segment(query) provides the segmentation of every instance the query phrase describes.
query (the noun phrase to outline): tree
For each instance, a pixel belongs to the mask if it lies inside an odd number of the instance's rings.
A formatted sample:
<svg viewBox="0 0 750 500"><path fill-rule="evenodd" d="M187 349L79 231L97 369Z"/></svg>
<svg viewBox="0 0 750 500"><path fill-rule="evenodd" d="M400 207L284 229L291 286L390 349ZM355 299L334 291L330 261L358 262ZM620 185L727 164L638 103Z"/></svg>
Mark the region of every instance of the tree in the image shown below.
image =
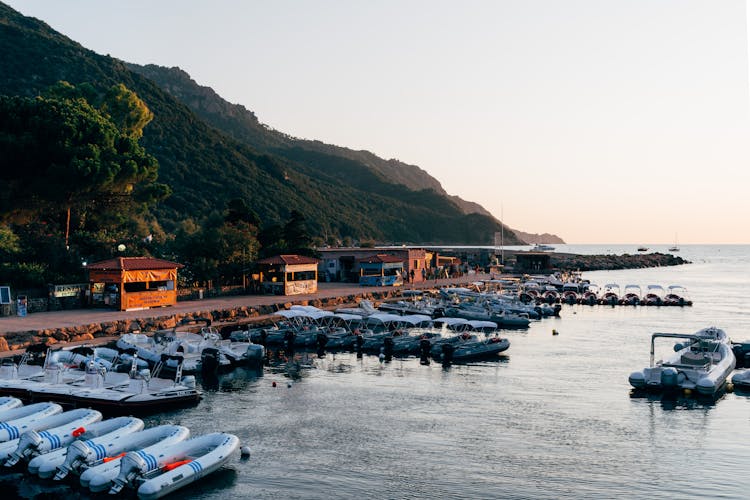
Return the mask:
<svg viewBox="0 0 750 500"><path fill-rule="evenodd" d="M123 211L137 204L152 202L169 194L169 188L156 182L159 163L138 144L142 128L151 119L138 98L122 86L110 92L103 108L116 115L120 127L81 97L74 97L75 90L61 83L55 90L55 94L69 93L70 97L60 99L40 97L34 99L0 96L0 180L7 186L0 195L0 217L6 218L26 212L41 213L62 210L65 214L65 245L69 242L71 210L74 206L82 213L93 209ZM131 113L125 112L129 105L136 109Z"/></svg>

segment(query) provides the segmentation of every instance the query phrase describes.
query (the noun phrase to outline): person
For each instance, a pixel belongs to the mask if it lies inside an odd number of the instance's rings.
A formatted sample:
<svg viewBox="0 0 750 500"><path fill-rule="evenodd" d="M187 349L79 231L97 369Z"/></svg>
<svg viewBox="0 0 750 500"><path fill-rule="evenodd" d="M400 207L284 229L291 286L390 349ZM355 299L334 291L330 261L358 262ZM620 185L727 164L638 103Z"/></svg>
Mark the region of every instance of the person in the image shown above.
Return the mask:
<svg viewBox="0 0 750 500"><path fill-rule="evenodd" d="M425 281L426 279L426 268L423 267L421 271L422 275L422 280Z"/></svg>
<svg viewBox="0 0 750 500"><path fill-rule="evenodd" d="M409 274L410 278L410 282L414 282L415 273L414 269L411 269Z"/></svg>

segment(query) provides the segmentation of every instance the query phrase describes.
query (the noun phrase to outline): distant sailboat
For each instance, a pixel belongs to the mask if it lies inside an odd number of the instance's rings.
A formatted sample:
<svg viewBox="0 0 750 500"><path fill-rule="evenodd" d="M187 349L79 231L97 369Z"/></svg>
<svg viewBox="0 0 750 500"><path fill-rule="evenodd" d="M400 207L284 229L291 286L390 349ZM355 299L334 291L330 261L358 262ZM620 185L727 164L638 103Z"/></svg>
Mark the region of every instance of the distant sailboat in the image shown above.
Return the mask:
<svg viewBox="0 0 750 500"><path fill-rule="evenodd" d="M668 251L673 252L679 252L680 250L680 249L677 243L677 237L675 234L675 244L671 247L668 250Z"/></svg>

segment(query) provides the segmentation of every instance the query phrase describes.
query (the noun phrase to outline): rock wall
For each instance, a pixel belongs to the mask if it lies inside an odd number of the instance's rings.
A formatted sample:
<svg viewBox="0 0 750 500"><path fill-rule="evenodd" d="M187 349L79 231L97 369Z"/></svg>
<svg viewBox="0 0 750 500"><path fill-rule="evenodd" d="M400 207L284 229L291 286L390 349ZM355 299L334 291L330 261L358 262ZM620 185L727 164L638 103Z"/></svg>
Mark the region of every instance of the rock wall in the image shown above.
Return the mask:
<svg viewBox="0 0 750 500"><path fill-rule="evenodd" d="M293 305L310 305L325 309L348 304L355 304L364 299L380 301L401 295L401 290L395 289L381 292L372 292L336 297L292 302L288 296L285 302L255 307L243 306L230 309L214 310L196 310L189 313L167 315L89 324L63 328L12 332L8 332L0 336L0 352L23 349L32 344L43 343L51 346L60 343L93 340L99 337L110 337L131 332L150 332L162 329L171 329L185 319L210 318L222 330L227 329L231 330L236 329L241 325L256 323L270 323L272 315L277 311L287 309Z"/></svg>

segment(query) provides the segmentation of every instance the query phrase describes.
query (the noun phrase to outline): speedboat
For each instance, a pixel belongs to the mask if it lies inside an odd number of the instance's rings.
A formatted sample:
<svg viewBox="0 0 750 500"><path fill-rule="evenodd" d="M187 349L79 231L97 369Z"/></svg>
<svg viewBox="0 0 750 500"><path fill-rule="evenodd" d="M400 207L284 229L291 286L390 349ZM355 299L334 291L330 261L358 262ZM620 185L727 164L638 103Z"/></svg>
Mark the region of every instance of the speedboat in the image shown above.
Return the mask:
<svg viewBox="0 0 750 500"><path fill-rule="evenodd" d="M642 293L641 287L636 284L629 284L624 287L623 294L619 302L622 305L636 305L640 304Z"/></svg>
<svg viewBox="0 0 750 500"><path fill-rule="evenodd" d="M597 284L589 283L586 287L581 298L581 304L593 305L597 304L599 300L599 288Z"/></svg>
<svg viewBox="0 0 750 500"><path fill-rule="evenodd" d="M29 461L28 468L30 473L39 475L43 478L50 478L57 472L57 467L63 465L69 456L73 461L73 455L70 450L82 447L88 450L92 450L92 456L102 456L101 460L107 453L113 442L123 441L126 435L140 431L145 427L141 419L128 416L122 416L101 421L76 430L76 439L69 445L35 457Z"/></svg>
<svg viewBox="0 0 750 500"><path fill-rule="evenodd" d="M562 288L562 292L561 297L562 302L569 304L577 304L580 300L580 286L576 283L565 283Z"/></svg>
<svg viewBox="0 0 750 500"><path fill-rule="evenodd" d="M693 334L653 333L651 341L651 359L649 367L632 373L629 377L630 384L636 389L657 390L664 391L682 389L695 390L702 395L713 395L723 386L728 376L735 368L736 360L726 333L721 329L709 326ZM655 341L661 338L682 340L674 345L674 354L663 360L655 361Z"/></svg>
<svg viewBox="0 0 750 500"><path fill-rule="evenodd" d="M688 297L688 293L686 288L680 285L671 285L667 287L666 294L663 301L663 305L674 306L692 306L692 301Z"/></svg>
<svg viewBox="0 0 750 500"><path fill-rule="evenodd" d="M647 285L646 293L645 297L641 300L641 305L654 306L661 306L663 303L665 293L664 288L660 285L657 284Z"/></svg>
<svg viewBox="0 0 750 500"><path fill-rule="evenodd" d="M189 429L183 426L175 425L162 425L132 434L123 440L112 441L112 446L107 445L107 455L103 458L95 458L100 454L93 449L93 458L90 450L76 444L76 450L71 450L70 459L66 458L66 463L57 469L60 476L55 479L62 479L70 472L82 471L80 475L80 484L95 493L107 491L111 488L113 480L118 477L122 459L126 453L133 451L148 455L160 455L166 449L187 439L190 434ZM80 460L82 464L75 464Z"/></svg>
<svg viewBox="0 0 750 500"><path fill-rule="evenodd" d="M603 305L614 305L618 304L620 292L620 288L618 284L612 283L605 285L602 291L602 294L599 303Z"/></svg>
<svg viewBox="0 0 750 500"><path fill-rule="evenodd" d="M83 433L86 426L102 420L102 414L96 410L86 409L74 409L60 414L52 415L29 424L18 438L0 444L0 462L5 462L5 466L12 466L21 461L68 445L79 435Z"/></svg>
<svg viewBox="0 0 750 500"><path fill-rule="evenodd" d="M126 486L136 489L139 499L154 499L159 498L202 478L218 469L234 456L239 447L239 440L236 435L216 432L197 437L160 449L158 454L153 454L143 451L129 452L122 458L119 473L110 490L109 494L117 494Z"/></svg>
<svg viewBox="0 0 750 500"><path fill-rule="evenodd" d="M556 250L555 249L555 247L545 244L538 243L533 246L531 250L534 251L547 252Z"/></svg>

